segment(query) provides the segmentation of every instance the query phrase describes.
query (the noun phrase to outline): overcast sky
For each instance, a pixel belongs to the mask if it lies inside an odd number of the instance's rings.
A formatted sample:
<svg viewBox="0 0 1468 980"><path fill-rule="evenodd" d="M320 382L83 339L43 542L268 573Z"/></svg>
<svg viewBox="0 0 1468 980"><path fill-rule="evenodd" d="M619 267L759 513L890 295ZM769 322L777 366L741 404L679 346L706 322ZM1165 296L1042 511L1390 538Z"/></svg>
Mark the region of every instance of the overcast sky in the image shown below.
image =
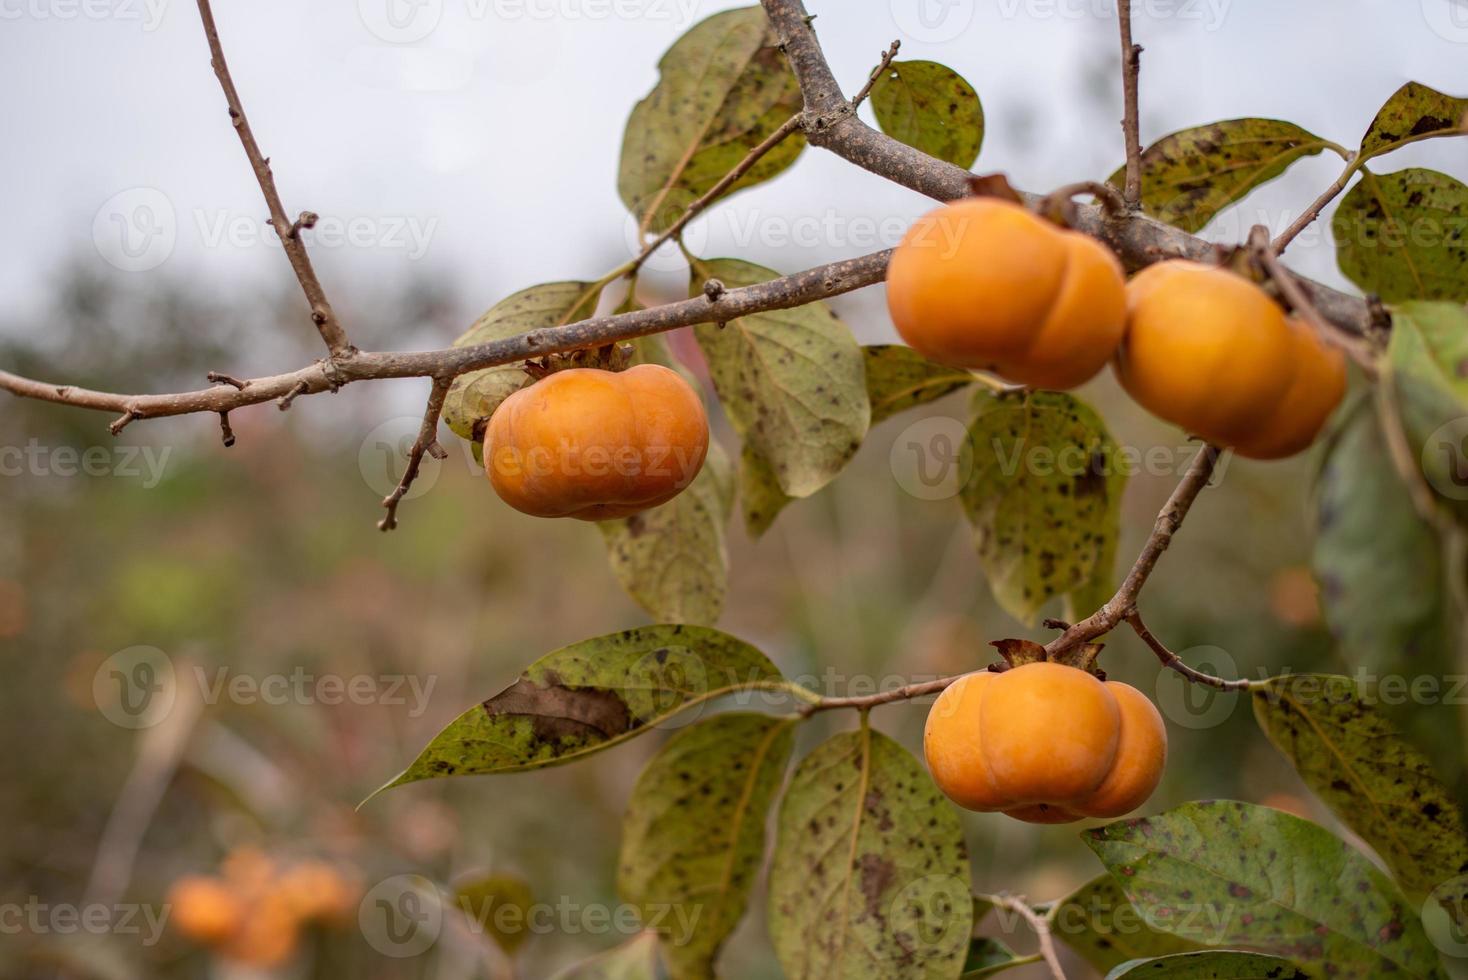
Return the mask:
<svg viewBox="0 0 1468 980"><path fill-rule="evenodd" d="M430 272L452 279L468 305L485 308L512 290L542 280L595 277L627 257L629 231L614 181L622 128L630 108L656 82L656 59L690 24L734 3L692 0L215 0L216 16L238 88L292 214L307 207L323 215L314 248L330 293ZM226 115L193 2L186 0L0 0L0 176L6 220L0 250L0 322L37 310L56 265L69 254L140 277L170 273L229 292L289 280L289 269L263 225L264 206ZM1142 79L1144 140L1193 124L1244 115L1281 117L1353 146L1381 102L1411 78L1458 95L1468 94L1468 0L1137 0L1137 39L1147 48ZM1026 190L1107 175L1122 157L1112 0L811 0L819 31L838 75L852 91L893 36L903 39L902 57L942 60L970 79L984 100L989 129L976 170L1004 170ZM929 202L813 149L779 180L734 198L694 229L693 240L706 255L737 253L787 271L886 246ZM1281 227L1339 171L1333 156L1305 161L1217 223L1217 234L1229 238L1257 219ZM1465 141L1438 140L1379 161L1382 171L1427 164L1468 179ZM1330 252L1305 240L1289 256L1304 271L1338 282ZM847 305L864 338L883 335L879 291ZM663 262L669 284L682 278L676 262Z"/></svg>

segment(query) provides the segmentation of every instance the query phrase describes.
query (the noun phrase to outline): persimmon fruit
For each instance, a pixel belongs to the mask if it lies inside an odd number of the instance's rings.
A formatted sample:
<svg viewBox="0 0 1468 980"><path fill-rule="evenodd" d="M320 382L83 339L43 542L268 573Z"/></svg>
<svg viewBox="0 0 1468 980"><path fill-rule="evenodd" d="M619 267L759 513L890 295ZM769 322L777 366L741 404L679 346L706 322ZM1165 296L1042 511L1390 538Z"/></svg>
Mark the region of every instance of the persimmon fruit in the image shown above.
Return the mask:
<svg viewBox="0 0 1468 980"><path fill-rule="evenodd" d="M166 900L171 910L172 921L184 935L200 943L216 943L225 940L238 930L244 917L243 904L230 886L217 878L197 875L190 875L177 879L171 887Z"/></svg>
<svg viewBox="0 0 1468 980"><path fill-rule="evenodd" d="M1064 823L1086 817L1118 817L1135 809L1148 799L1160 780L1166 761L1167 741L1164 723L1155 706L1134 687L1115 681L1102 681L1082 669L1052 662L1034 662L999 673L985 671L967 675L946 688L931 708L924 731L924 752L935 783L954 803L971 810L1002 813L1034 823Z"/></svg>
<svg viewBox="0 0 1468 980"><path fill-rule="evenodd" d="M1104 246L1085 235L1060 228L1016 203L981 196L947 204L916 221L893 252L887 272L888 309L904 342L929 359L953 366L990 371L1011 382L1039 388L1069 389L1091 379L1112 359L1125 326L1124 274L1118 259Z"/></svg>
<svg viewBox="0 0 1468 980"><path fill-rule="evenodd" d="M555 372L508 397L493 413L486 431L484 458L488 477L498 495L513 508L534 516L601 520L628 516L671 500L695 478L705 459L709 436L707 416L699 395L675 370L644 363L620 372L573 367Z"/></svg>
<svg viewBox="0 0 1468 980"><path fill-rule="evenodd" d="M1116 360L1116 374L1125 391L1153 414L1213 443L1234 448L1241 455L1270 460L1291 455L1310 445L1344 394L1346 379L1343 355L1325 344L1308 326L1291 317L1258 286L1232 271L1186 260L1170 260L1145 268L1126 285L1127 329Z"/></svg>

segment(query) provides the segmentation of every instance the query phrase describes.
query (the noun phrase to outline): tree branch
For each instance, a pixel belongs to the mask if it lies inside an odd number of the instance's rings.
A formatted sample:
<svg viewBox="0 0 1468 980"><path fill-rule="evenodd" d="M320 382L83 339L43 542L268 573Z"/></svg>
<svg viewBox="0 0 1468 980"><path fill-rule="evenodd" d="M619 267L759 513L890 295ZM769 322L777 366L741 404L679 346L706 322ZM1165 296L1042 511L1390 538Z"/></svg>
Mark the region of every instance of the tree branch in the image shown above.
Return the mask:
<svg viewBox="0 0 1468 980"><path fill-rule="evenodd" d="M1153 529L1133 566L1114 595L1093 614L1070 627L1045 647L1048 658L1108 633L1134 612L1138 595L1198 496L1208 484L1222 450L1206 443L1194 458L1184 476L1158 515Z"/></svg>
<svg viewBox="0 0 1468 980"><path fill-rule="evenodd" d="M1121 42L1124 109L1123 128L1126 152L1124 196L1128 205L1136 209L1140 206L1142 185L1138 98L1141 46L1133 42L1131 19L1131 0L1118 0L1118 16Z"/></svg>
<svg viewBox="0 0 1468 980"><path fill-rule="evenodd" d="M1252 255L1274 282L1292 309L1305 320L1323 341L1344 351L1372 378L1378 376L1377 353L1365 337L1343 332L1325 321L1317 310L1295 275L1283 265L1270 243L1267 228L1257 224L1250 232L1249 244Z"/></svg>
<svg viewBox="0 0 1468 980"><path fill-rule="evenodd" d="M519 362L529 358L607 344L700 323L724 322L751 314L800 306L882 281L891 250L820 266L767 282L724 290L715 300L704 295L628 313L606 315L473 346L417 352L359 352L344 360L324 359L289 373L243 381L233 380L211 388L182 393L134 395L104 392L31 380L0 370L0 388L21 396L97 410L123 413L128 420L225 411L281 398L332 391L354 381L418 377L451 378L481 368Z"/></svg>
<svg viewBox="0 0 1468 980"><path fill-rule="evenodd" d="M1284 231L1273 242L1271 247L1273 254L1280 255L1298 235L1318 218L1325 207L1343 191L1351 178L1364 163L1358 154L1352 153L1347 156L1347 164L1338 178Z"/></svg>
<svg viewBox="0 0 1468 980"><path fill-rule="evenodd" d="M1050 972L1052 980L1066 980L1066 976L1060 963L1051 932L1049 921L1035 911L1023 897L1004 894L1000 895L984 896L998 908L1004 908L1017 913L1024 919L1036 936L1041 956Z"/></svg>
<svg viewBox="0 0 1468 980"><path fill-rule="evenodd" d="M1187 664L1152 634L1134 608L1126 617L1126 622L1134 631L1152 650L1164 666L1177 672L1190 681L1221 690L1246 690L1252 685L1248 679L1228 680L1201 672Z"/></svg>
<svg viewBox="0 0 1468 980"><path fill-rule="evenodd" d="M301 227L314 225L316 215L303 211L299 220L294 223L288 219L274 180L269 161L259 149L225 59L209 0L196 0L211 54L212 66L226 97L230 116L266 200L272 224L311 307L312 320L333 357L348 355L352 352L346 334L327 299L299 233Z"/></svg>
<svg viewBox="0 0 1468 980"><path fill-rule="evenodd" d="M761 0L802 89L804 101L804 130L809 141L868 171L939 201L955 200L969 195L971 172L929 156L865 125L844 99L818 43L801 0ZM1101 206L1077 204L1074 227L1108 245L1133 270L1167 258L1187 258L1207 262L1214 254L1214 244L1138 213L1121 220L1112 219ZM1347 332L1366 334L1373 322L1365 300L1313 282L1307 284L1317 309L1324 318ZM1028 193L1025 198L1034 203L1040 196Z"/></svg>
<svg viewBox="0 0 1468 980"><path fill-rule="evenodd" d="M447 392L451 384L451 380L435 379L429 396L420 430L410 450L408 462L398 485L382 502L387 512L378 524L379 530L389 531L397 528L397 507L417 477L425 453L440 460L448 456L437 440L437 429Z"/></svg>

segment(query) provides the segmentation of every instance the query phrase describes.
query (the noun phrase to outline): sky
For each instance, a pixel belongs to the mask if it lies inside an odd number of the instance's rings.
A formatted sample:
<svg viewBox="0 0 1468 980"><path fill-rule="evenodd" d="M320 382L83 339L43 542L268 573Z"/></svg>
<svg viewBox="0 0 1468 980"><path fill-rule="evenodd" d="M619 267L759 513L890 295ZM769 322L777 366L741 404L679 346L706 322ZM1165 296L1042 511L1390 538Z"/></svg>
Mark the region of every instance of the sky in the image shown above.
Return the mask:
<svg viewBox="0 0 1468 980"><path fill-rule="evenodd" d="M352 291L431 274L449 282L474 313L533 282L598 276L629 257L633 233L616 193L616 165L626 114L655 83L657 58L687 27L731 3L691 0L215 0L215 12L226 53L257 137L272 161L288 212L310 209L323 216L311 244L329 295L349 310ZM292 281L212 73L196 6L186 0L0 0L0 185L7 228L0 238L0 322L18 322L42 308L54 272L68 257L140 279L168 274L232 296ZM1280 117L1353 146L1384 99L1410 78L1458 95L1468 94L1468 0L1136 0L1136 36L1145 47L1141 87L1144 142L1186 126L1246 115ZM903 40L901 57L940 60L963 74L981 94L988 128L976 171L1006 171L1017 186L1035 191L1108 174L1123 158L1113 0L809 0L837 76L853 91L893 37ZM695 249L707 256L736 254L786 272L888 246L931 202L818 150L808 150L789 172L718 207L689 231ZM1305 161L1216 221L1208 236L1236 240L1257 220L1282 229L1338 173L1339 161L1326 155ZM1438 139L1380 160L1381 171L1428 165L1468 179L1464 141ZM891 336L876 289L839 301L864 341ZM1340 285L1328 244L1307 235L1288 254L1299 270ZM666 254L652 263L657 283L675 292L685 280L681 260Z"/></svg>

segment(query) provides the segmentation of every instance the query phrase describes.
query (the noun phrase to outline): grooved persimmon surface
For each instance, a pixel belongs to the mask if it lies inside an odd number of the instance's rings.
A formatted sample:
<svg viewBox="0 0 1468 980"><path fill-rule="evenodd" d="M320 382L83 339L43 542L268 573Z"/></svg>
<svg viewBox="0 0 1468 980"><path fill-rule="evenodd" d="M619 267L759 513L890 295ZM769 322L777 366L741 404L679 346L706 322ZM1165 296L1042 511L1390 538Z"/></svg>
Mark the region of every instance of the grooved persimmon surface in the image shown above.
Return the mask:
<svg viewBox="0 0 1468 980"><path fill-rule="evenodd" d="M1118 260L1105 247L1083 235L1058 228L1019 205L990 198L972 198L946 205L916 221L894 252L886 275L889 310L898 331L908 345L932 360L959 367L990 370L1015 383L1048 388L1072 388L1100 372L1115 351L1124 330L1124 277Z"/></svg>
<svg viewBox="0 0 1468 980"><path fill-rule="evenodd" d="M644 364L619 372L580 368L558 371L507 398L494 413L486 430L484 458L488 477L499 496L516 509L534 516L600 520L627 516L669 501L691 482L702 466L708 446L708 421L702 402L690 385L675 372L662 366Z"/></svg>
<svg viewBox="0 0 1468 980"><path fill-rule="evenodd" d="M1102 682L1084 670L1042 661L998 673L982 672L962 677L943 692L930 710L924 735L924 750L934 782L956 803L972 810L1004 812L1013 818L1038 823L1063 823L1089 816L1119 816L1140 806L1155 791L1166 761L1166 733L1158 710L1136 689L1118 682Z"/></svg>
<svg viewBox="0 0 1468 980"><path fill-rule="evenodd" d="M1307 448L1313 443L1344 396L1347 382L1345 356L1339 349L1327 345L1313 328L1296 317L1289 321L1294 344L1295 375L1280 404L1259 432L1237 444L1235 448L1240 455L1257 459L1278 459L1293 455Z"/></svg>

